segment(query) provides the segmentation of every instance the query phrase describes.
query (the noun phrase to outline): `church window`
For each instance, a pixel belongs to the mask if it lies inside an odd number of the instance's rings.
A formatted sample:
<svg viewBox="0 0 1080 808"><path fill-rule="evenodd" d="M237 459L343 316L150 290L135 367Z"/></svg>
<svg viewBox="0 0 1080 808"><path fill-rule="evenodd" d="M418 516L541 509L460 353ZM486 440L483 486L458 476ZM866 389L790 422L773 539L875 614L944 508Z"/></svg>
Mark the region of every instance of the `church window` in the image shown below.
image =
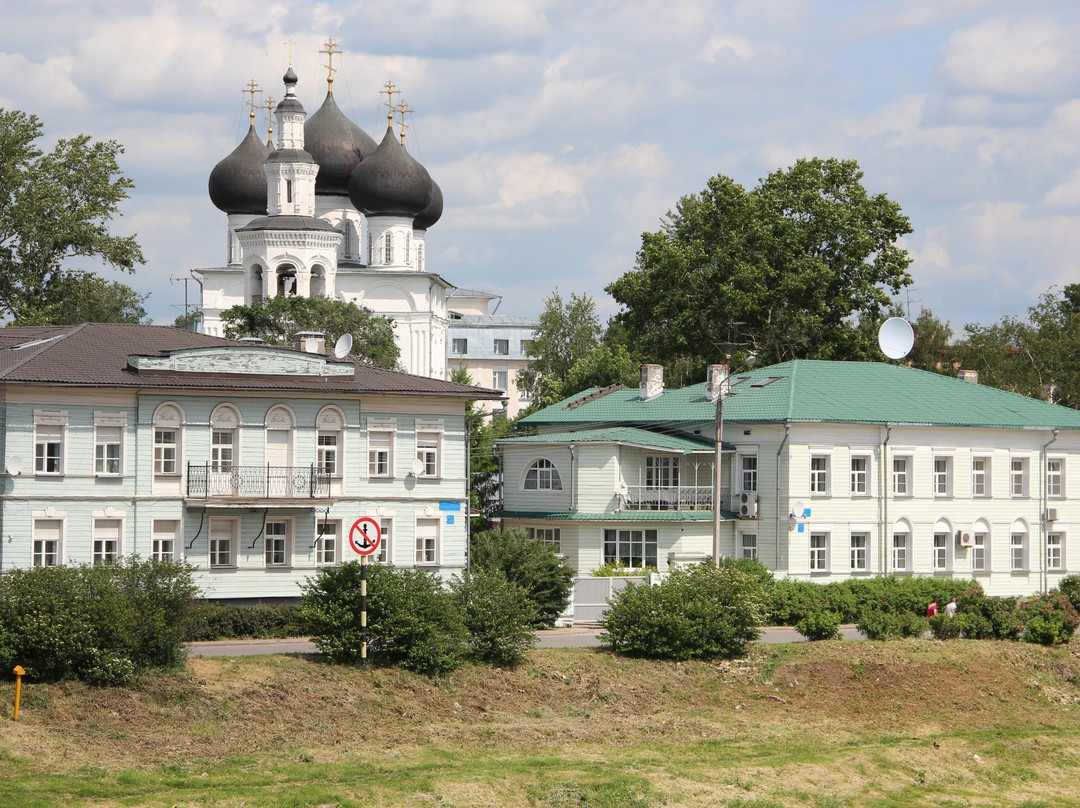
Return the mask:
<svg viewBox="0 0 1080 808"><path fill-rule="evenodd" d="M423 271L424 267L423 245L417 245L417 269Z"/></svg>
<svg viewBox="0 0 1080 808"><path fill-rule="evenodd" d="M384 248L384 264L393 264L393 233L388 231L385 235Z"/></svg>
<svg viewBox="0 0 1080 808"><path fill-rule="evenodd" d="M286 203L292 203L293 199L292 192L292 181L287 179L285 183L286 197Z"/></svg>
<svg viewBox="0 0 1080 808"><path fill-rule="evenodd" d="M411 247L411 234L406 233L405 238L405 262L406 264L410 263L411 259L410 249Z"/></svg>

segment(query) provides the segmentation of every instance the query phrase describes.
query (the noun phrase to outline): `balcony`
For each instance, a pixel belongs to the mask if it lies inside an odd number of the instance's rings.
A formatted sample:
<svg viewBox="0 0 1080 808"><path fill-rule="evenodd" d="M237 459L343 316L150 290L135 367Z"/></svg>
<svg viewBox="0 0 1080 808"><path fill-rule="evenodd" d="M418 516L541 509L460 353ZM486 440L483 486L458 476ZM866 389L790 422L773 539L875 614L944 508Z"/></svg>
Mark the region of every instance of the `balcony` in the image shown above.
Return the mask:
<svg viewBox="0 0 1080 808"><path fill-rule="evenodd" d="M690 511L713 510L713 487L709 486L627 486L624 498L624 509L636 511L654 511L667 510ZM724 502L726 491L721 491L721 501Z"/></svg>
<svg viewBox="0 0 1080 808"><path fill-rule="evenodd" d="M331 474L314 467L246 466L234 466L227 468L215 468L208 464L189 464L187 468L187 498L194 499L236 501L296 500L329 499L331 492Z"/></svg>

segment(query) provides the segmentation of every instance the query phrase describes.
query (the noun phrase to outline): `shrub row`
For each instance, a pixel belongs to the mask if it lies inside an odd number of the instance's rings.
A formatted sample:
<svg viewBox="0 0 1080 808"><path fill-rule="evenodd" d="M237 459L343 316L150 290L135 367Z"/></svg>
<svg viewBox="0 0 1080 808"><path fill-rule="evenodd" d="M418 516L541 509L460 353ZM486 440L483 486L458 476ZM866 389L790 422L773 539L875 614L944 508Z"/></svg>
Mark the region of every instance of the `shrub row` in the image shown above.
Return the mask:
<svg viewBox="0 0 1080 808"><path fill-rule="evenodd" d="M935 599L943 606L954 596L959 597L974 584L970 581L910 576L881 576L821 584L808 581L775 580L768 589L768 619L772 624L794 626L809 614L826 610L840 614L842 623L856 623L870 612L880 612L886 614L908 614L918 617L925 616L928 604Z"/></svg>
<svg viewBox="0 0 1080 808"><path fill-rule="evenodd" d="M226 605L202 601L194 608L187 623L185 641L206 641L247 638L260 639L273 639L297 636L303 633L296 617L297 606L290 604L258 604L246 606Z"/></svg>
<svg viewBox="0 0 1080 808"><path fill-rule="evenodd" d="M184 657L183 643L187 621L199 593L192 579L192 566L171 561L143 560L132 557L119 563L94 566L54 566L12 570L0 577L0 669L9 671L16 665L22 665L31 680L55 680L71 677L97 684L122 684L131 681L139 672L151 668L167 668L179 665Z"/></svg>

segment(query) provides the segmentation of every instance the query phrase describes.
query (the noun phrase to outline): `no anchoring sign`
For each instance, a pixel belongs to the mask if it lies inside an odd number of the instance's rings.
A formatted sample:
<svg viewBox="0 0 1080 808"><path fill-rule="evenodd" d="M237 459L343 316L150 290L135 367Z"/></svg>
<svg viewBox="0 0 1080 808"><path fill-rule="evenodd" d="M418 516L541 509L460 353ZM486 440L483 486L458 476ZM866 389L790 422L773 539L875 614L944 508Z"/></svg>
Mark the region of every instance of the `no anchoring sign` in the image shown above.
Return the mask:
<svg viewBox="0 0 1080 808"><path fill-rule="evenodd" d="M355 521L349 533L349 542L353 550L361 556L368 556L377 550L381 541L381 531L377 521L368 517L363 517Z"/></svg>

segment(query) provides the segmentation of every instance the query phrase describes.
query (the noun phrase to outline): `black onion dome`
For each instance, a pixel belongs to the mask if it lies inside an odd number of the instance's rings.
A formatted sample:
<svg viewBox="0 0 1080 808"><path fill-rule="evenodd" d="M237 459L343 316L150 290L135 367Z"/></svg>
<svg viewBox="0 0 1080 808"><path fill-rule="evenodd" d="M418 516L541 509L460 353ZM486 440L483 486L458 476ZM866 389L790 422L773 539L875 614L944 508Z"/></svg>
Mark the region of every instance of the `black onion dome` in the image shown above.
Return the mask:
<svg viewBox="0 0 1080 808"><path fill-rule="evenodd" d="M245 138L229 155L216 164L209 177L208 187L210 199L215 206L228 214L254 214L266 216L267 212L267 180L262 166L269 152L251 125Z"/></svg>
<svg viewBox="0 0 1080 808"><path fill-rule="evenodd" d="M443 197L440 186L433 180L431 182L431 192L428 204L414 220L414 229L419 230L426 230L437 222L441 218L443 211Z"/></svg>
<svg viewBox="0 0 1080 808"><path fill-rule="evenodd" d="M328 92L323 104L305 123L305 149L312 155L319 167L315 187L316 195L336 195L347 196L349 192L349 177L360 161L370 156L376 149L376 143L369 135L345 116L337 105L332 92Z"/></svg>
<svg viewBox="0 0 1080 808"><path fill-rule="evenodd" d="M290 64L286 73L283 77L283 81L286 87L286 94L276 108L276 111L283 112L288 111L301 113L305 112L301 103L295 95L295 87L298 82L298 78Z"/></svg>
<svg viewBox="0 0 1080 808"><path fill-rule="evenodd" d="M430 201L432 181L425 168L408 154L404 147L400 145L392 127L388 127L386 134L377 149L353 170L349 183L349 195L354 206L367 216L392 215L414 217L426 208Z"/></svg>

